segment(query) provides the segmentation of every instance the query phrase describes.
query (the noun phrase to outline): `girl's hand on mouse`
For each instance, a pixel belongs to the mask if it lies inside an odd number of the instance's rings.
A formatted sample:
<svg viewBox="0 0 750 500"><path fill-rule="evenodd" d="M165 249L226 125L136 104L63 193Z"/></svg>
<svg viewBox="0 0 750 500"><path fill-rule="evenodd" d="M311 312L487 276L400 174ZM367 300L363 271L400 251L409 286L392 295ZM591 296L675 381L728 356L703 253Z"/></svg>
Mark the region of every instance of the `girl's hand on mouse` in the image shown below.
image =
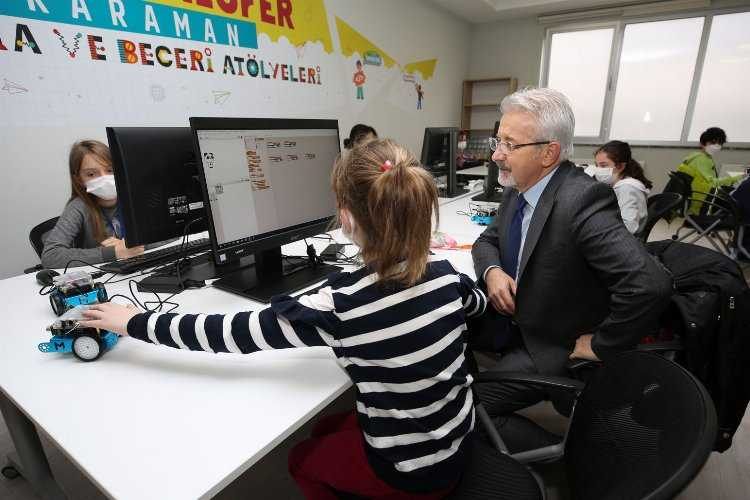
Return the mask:
<svg viewBox="0 0 750 500"><path fill-rule="evenodd" d="M123 305L108 302L92 305L81 313L87 320L79 322L83 327L91 327L109 331L122 335L127 336L127 324L132 317L140 312L132 305L123 306Z"/></svg>

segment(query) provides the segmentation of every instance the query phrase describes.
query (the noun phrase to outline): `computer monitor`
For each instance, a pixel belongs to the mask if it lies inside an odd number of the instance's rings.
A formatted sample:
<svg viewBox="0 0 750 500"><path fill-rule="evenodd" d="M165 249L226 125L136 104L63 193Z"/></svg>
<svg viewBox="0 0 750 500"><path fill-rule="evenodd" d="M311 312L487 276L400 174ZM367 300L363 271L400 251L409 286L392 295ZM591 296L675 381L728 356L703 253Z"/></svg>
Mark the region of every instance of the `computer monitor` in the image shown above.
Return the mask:
<svg viewBox="0 0 750 500"><path fill-rule="evenodd" d="M289 272L282 264L281 246L326 231L336 213L335 199L330 183L332 166L340 152L338 122L334 120L250 118L209 118L191 117L190 122L200 159L202 184L208 204L209 231L215 266L232 265L245 255L254 254L255 269L246 269L228 275L213 283L215 287L265 302L273 295L289 293L321 280L328 274L341 268L315 263Z"/></svg>
<svg viewBox="0 0 750 500"><path fill-rule="evenodd" d="M490 159L487 165L487 172L484 183L484 188L483 192L471 198L474 201L493 202L500 203L502 198L503 191L498 181L499 173L499 167L491 158L492 151L490 151ZM491 137L497 137L500 122L496 121L494 125L493 132Z"/></svg>
<svg viewBox="0 0 750 500"><path fill-rule="evenodd" d="M439 189L440 196L447 197L454 197L466 192L466 190L458 187L456 173L456 165L458 134L458 129L451 127L439 127L425 128L421 158L422 165L436 177L446 177L446 187Z"/></svg>
<svg viewBox="0 0 750 500"><path fill-rule="evenodd" d="M204 201L191 131L189 127L107 127L106 131L111 152L119 206L125 229L125 242L128 247L160 242L184 235L188 223L188 233L206 232L207 224Z"/></svg>

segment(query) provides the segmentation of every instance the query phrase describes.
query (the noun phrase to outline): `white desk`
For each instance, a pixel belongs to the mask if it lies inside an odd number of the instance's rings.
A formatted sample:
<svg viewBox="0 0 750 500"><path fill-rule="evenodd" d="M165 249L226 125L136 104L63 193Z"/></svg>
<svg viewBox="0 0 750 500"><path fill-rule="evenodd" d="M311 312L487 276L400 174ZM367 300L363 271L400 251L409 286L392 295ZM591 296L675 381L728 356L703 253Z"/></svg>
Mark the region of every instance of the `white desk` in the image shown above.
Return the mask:
<svg viewBox="0 0 750 500"><path fill-rule="evenodd" d="M328 348L290 349L239 355L187 352L149 345L126 337L94 363L81 363L70 354L46 354L38 351L36 344L50 339L44 328L55 319L46 297L39 296L33 273L0 281L0 298L6 305L0 342L0 406L16 445L24 475L42 498L65 498L51 475L35 429L36 424L106 495L120 500L209 498L217 493L352 385ZM208 287L181 293L174 298L180 305L179 312L235 312L259 306L244 298ZM441 207L441 228L462 243L471 243L483 229L454 212L468 208L469 196L445 202ZM459 270L473 276L470 251L438 250L434 252L451 260ZM127 282L106 286L110 295L125 292ZM328 242L312 239L320 250Z"/></svg>
<svg viewBox="0 0 750 500"><path fill-rule="evenodd" d="M457 176L487 176L487 164L485 164L456 171Z"/></svg>

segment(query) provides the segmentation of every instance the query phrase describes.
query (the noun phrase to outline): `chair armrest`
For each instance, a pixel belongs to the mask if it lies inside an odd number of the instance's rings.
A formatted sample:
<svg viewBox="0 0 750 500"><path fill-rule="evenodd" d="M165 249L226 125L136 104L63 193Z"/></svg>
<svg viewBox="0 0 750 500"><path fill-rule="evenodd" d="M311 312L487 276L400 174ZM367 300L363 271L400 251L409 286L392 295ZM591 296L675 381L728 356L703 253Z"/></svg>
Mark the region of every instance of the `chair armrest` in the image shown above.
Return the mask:
<svg viewBox="0 0 750 500"><path fill-rule="evenodd" d="M585 384L577 380L564 377L549 376L525 373L521 372L499 371L485 371L474 375L475 383L520 383L552 389L559 389L578 394L583 390Z"/></svg>
<svg viewBox="0 0 750 500"><path fill-rule="evenodd" d="M582 359L574 359L576 360L571 360L567 362L566 368L570 371L574 371L574 372L583 368L591 368L601 366L602 362L601 361L597 361Z"/></svg>
<svg viewBox="0 0 750 500"><path fill-rule="evenodd" d="M659 353L666 352L674 352L684 350L684 347L680 341L674 341L657 342L646 344L638 344L636 348L638 351ZM568 362L566 366L569 371L575 372L584 368L592 368L601 366L602 362L582 359L576 359Z"/></svg>
<svg viewBox="0 0 750 500"><path fill-rule="evenodd" d="M657 342L646 344L640 344L637 346L637 350L647 352L653 352L657 353L662 352L669 352L680 351L684 350L684 347L680 341L668 341L666 342Z"/></svg>

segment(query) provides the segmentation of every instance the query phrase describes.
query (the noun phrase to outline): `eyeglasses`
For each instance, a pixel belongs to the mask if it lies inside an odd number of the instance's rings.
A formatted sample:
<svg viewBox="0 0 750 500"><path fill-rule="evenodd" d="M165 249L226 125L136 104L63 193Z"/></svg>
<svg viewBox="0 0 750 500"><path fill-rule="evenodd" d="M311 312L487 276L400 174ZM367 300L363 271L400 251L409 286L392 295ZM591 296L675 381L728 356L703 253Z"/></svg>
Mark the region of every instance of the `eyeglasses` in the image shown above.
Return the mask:
<svg viewBox="0 0 750 500"><path fill-rule="evenodd" d="M500 153L507 155L516 150L525 147L529 146L550 144L552 141L542 141L520 144L513 144L510 142L500 142L497 137L490 137L489 140L489 146L492 151L499 150Z"/></svg>

